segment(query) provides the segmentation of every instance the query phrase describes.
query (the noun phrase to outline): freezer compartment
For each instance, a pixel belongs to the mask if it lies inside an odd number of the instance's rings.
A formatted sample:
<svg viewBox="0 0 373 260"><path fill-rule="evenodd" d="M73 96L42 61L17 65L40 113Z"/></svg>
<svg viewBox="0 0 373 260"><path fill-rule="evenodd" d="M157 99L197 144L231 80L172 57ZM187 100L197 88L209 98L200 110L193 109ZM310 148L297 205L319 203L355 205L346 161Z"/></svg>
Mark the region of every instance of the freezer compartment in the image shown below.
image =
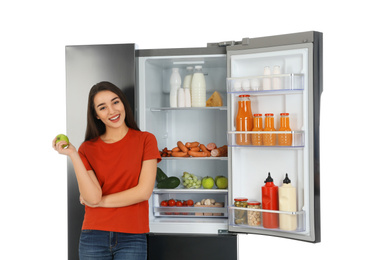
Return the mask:
<svg viewBox="0 0 373 260"><path fill-rule="evenodd" d="M288 148L300 148L304 147L305 141L304 131L245 131L238 131L234 132L228 132L228 145L231 146L256 147L262 147L273 148L277 147ZM266 145L262 140L266 138L273 138L274 140L273 145ZM279 143L280 138L284 138L284 136L291 141L286 144L281 145L280 141ZM247 140L246 144L237 144L237 140Z"/></svg>
<svg viewBox="0 0 373 260"><path fill-rule="evenodd" d="M270 210L258 209L244 208L231 206L229 209L229 225L233 227L239 227L248 232L248 229L254 229L258 230L263 229L269 229L274 231L293 232L297 233L306 231L305 222L305 215L306 215L304 211L293 211L295 212Z"/></svg>
<svg viewBox="0 0 373 260"><path fill-rule="evenodd" d="M152 196L153 200L152 204L153 206L153 213L155 217L178 218L194 218L198 217L207 218L228 218L228 210L226 206L228 201L227 199L228 193L227 189L155 189ZM162 203L168 203L172 200L172 204L166 206ZM182 203L186 201L186 204ZM175 201L176 205L173 204Z"/></svg>
<svg viewBox="0 0 373 260"><path fill-rule="evenodd" d="M295 74L264 75L247 77L227 78L227 92L229 93L248 92L252 92L253 94L264 93L277 92L295 90L304 90L304 74Z"/></svg>

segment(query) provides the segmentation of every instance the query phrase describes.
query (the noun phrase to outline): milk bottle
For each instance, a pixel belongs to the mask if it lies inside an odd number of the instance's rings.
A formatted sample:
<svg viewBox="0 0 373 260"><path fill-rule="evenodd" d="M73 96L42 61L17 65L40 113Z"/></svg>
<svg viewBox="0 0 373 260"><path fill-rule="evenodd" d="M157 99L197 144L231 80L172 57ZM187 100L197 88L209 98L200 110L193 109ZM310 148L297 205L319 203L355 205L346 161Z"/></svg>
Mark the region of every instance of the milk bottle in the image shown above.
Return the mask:
<svg viewBox="0 0 373 260"><path fill-rule="evenodd" d="M279 196L279 209L280 211L284 211L295 212L296 210L296 188L291 185L291 182L289 178L287 172L282 186L278 188ZM279 219L279 228L283 230L289 231L293 231L297 229L297 215L285 214L280 214Z"/></svg>
<svg viewBox="0 0 373 260"><path fill-rule="evenodd" d="M206 84L204 75L202 72L202 66L195 66L195 72L194 72L191 84L191 93L192 107L205 107L206 105Z"/></svg>
<svg viewBox="0 0 373 260"><path fill-rule="evenodd" d="M180 88L181 84L181 79L178 68L174 68L173 67L172 72L170 79L170 107L177 107L178 89Z"/></svg>
<svg viewBox="0 0 373 260"><path fill-rule="evenodd" d="M187 69L187 74L184 78L183 85L184 91L185 103L185 107L191 107L191 84L193 73L193 68L192 66L188 66Z"/></svg>

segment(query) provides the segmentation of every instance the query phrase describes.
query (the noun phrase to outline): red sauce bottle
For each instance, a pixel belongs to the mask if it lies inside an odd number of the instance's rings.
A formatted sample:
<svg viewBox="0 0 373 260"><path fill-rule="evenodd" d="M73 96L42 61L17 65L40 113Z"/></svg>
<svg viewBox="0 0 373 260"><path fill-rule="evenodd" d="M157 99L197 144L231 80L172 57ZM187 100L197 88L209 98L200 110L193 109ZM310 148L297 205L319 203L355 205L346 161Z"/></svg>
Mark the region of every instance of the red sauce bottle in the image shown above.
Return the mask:
<svg viewBox="0 0 373 260"><path fill-rule="evenodd" d="M262 209L273 210L279 210L278 197L278 186L277 186L273 183L273 179L271 177L269 172L264 186L262 186ZM264 229L265 228L278 228L279 226L278 213L273 213L263 212L262 217L262 221Z"/></svg>

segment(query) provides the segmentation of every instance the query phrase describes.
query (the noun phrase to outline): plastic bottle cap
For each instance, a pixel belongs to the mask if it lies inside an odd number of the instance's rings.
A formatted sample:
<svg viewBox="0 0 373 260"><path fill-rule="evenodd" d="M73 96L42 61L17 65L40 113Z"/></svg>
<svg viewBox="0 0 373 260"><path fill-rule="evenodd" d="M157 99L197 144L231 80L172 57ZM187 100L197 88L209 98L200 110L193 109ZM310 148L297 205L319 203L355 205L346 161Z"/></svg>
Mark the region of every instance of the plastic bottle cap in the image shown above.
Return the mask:
<svg viewBox="0 0 373 260"><path fill-rule="evenodd" d="M288 113L280 113L281 116L288 116L290 114Z"/></svg>
<svg viewBox="0 0 373 260"><path fill-rule="evenodd" d="M265 116L274 116L274 114L272 113L269 113L265 114Z"/></svg>
<svg viewBox="0 0 373 260"><path fill-rule="evenodd" d="M286 172L286 176L284 180L283 179L283 183L287 184L291 183L291 181L288 177L288 175Z"/></svg>
<svg viewBox="0 0 373 260"><path fill-rule="evenodd" d="M262 114L254 114L255 117L259 117L260 116L261 118Z"/></svg>
<svg viewBox="0 0 373 260"><path fill-rule="evenodd" d="M271 176L270 177L270 172L268 172L268 176L267 179L263 182L265 183L269 182L273 182L273 180Z"/></svg>
<svg viewBox="0 0 373 260"><path fill-rule="evenodd" d="M234 199L236 201L247 201L248 199L243 197L239 197Z"/></svg>

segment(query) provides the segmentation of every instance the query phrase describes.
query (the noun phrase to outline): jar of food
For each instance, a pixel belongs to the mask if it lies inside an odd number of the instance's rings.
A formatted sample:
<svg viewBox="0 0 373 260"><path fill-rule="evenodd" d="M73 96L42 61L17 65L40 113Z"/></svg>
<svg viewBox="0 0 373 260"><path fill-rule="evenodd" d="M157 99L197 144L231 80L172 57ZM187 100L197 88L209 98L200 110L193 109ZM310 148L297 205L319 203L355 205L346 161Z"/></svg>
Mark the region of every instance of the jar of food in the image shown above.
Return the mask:
<svg viewBox="0 0 373 260"><path fill-rule="evenodd" d="M247 223L247 217L246 210L242 210L236 209L235 208L234 213L235 224L243 224ZM234 206L238 208L246 208L248 199L246 198L235 198L234 201Z"/></svg>
<svg viewBox="0 0 373 260"><path fill-rule="evenodd" d="M254 211L248 210L247 213L247 224L250 226L260 226L261 224L261 212L259 211ZM252 201L247 203L247 208L252 209L261 209L261 203L256 201Z"/></svg>

